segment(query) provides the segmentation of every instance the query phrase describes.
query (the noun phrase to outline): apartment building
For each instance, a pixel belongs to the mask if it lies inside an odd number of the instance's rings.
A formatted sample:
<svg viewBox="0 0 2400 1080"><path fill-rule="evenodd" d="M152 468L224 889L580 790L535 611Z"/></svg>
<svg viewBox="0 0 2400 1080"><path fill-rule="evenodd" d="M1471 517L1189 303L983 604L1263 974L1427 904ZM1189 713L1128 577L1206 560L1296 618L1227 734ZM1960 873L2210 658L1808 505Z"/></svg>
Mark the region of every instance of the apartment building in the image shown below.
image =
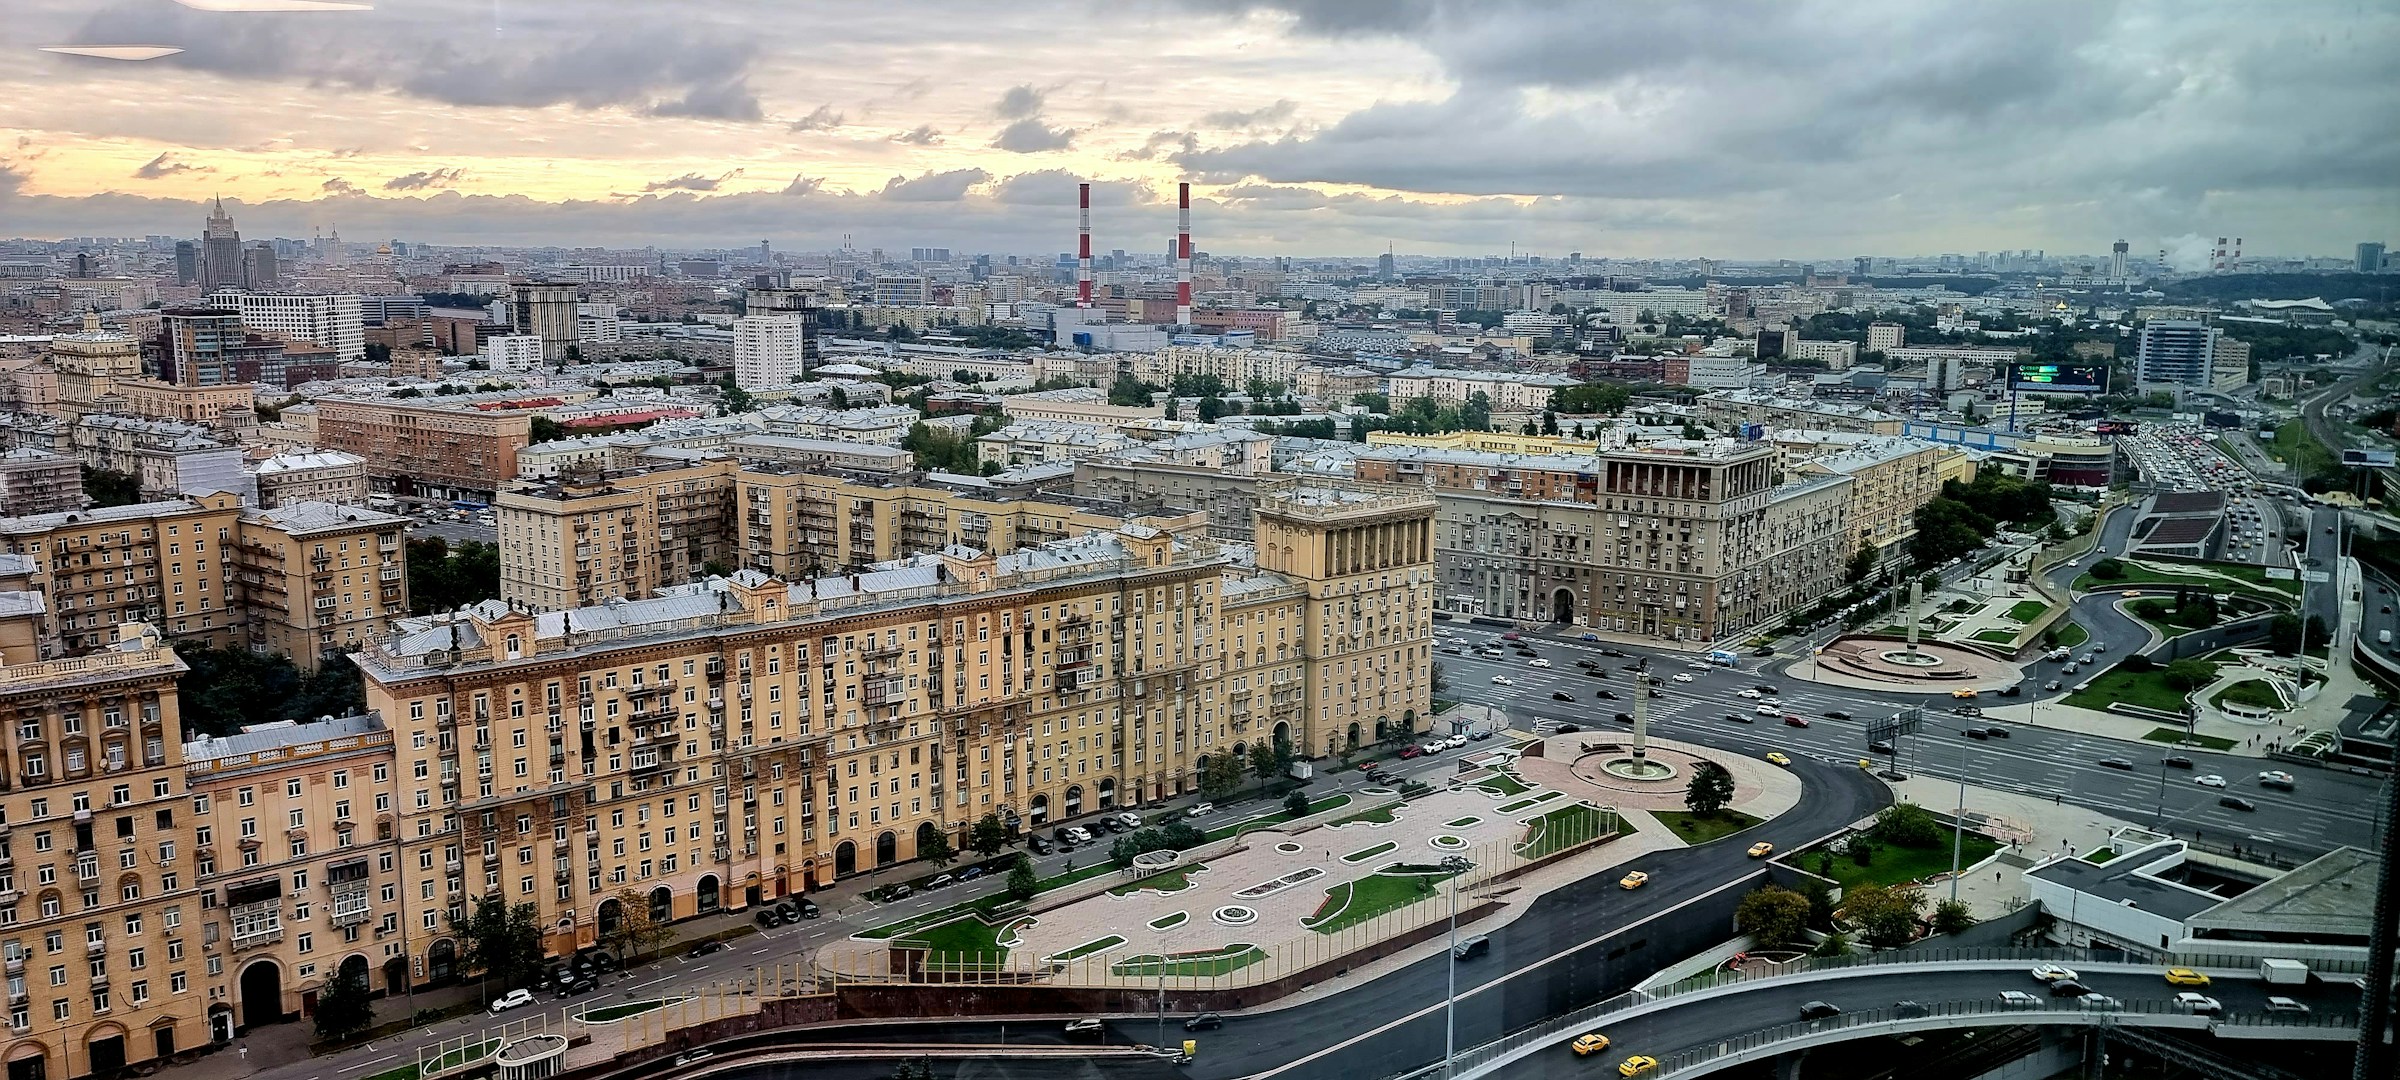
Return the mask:
<svg viewBox="0 0 2400 1080"><path fill-rule="evenodd" d="M1415 730L1430 708L1431 500L1422 494L1360 487L1337 492L1295 486L1269 494L1259 510L1276 541L1248 553L1135 525L1001 554L954 547L856 573L788 581L751 570L604 607L536 616L493 602L461 614L411 621L361 654L370 709L390 719L396 739L404 891L427 901L407 918L429 933L478 894L536 903L554 951L595 944L623 914L618 894L630 890L673 918L737 908L910 858L936 834L958 842L985 813L1026 828L1190 791L1204 757L1272 739L1305 754L1400 725ZM432 934L415 962L427 970L456 951L445 935Z"/></svg>
<svg viewBox="0 0 2400 1080"><path fill-rule="evenodd" d="M540 611L558 611L600 604L610 599L648 597L662 587L699 578L711 564L730 570L736 463L716 452L668 451L679 458L641 472L605 473L587 469L573 469L554 479L520 484L500 491L493 504L501 546L502 599Z"/></svg>
<svg viewBox="0 0 2400 1080"><path fill-rule="evenodd" d="M1141 380L1163 386L1179 375L1214 375L1233 392L1243 392L1253 378L1282 387L1293 386L1301 369L1311 365L1307 354L1264 349L1231 348L1212 346L1172 346L1155 352L1135 354L1130 359L1132 373Z"/></svg>
<svg viewBox="0 0 2400 1080"><path fill-rule="evenodd" d="M30 447L0 452L0 506L18 514L39 514L83 509L85 499L80 463L75 457Z"/></svg>
<svg viewBox="0 0 2400 1080"><path fill-rule="evenodd" d="M259 506L268 509L299 502L322 502L356 505L365 503L369 491L364 458L337 451L292 449L275 454L254 466Z"/></svg>
<svg viewBox="0 0 2400 1080"><path fill-rule="evenodd" d="M248 330L287 341L308 342L331 349L340 362L353 362L365 359L364 325L361 298L354 294L312 295L265 294L228 291L209 296L212 306L238 311L241 323Z"/></svg>
<svg viewBox="0 0 2400 1080"><path fill-rule="evenodd" d="M1463 406L1477 393L1485 394L1493 410L1507 412L1543 411L1549 408L1551 394L1559 387L1575 385L1575 380L1559 374L1487 371L1428 367L1415 367L1392 373L1387 379L1389 397L1396 406L1412 398L1427 397L1442 405Z"/></svg>
<svg viewBox="0 0 2400 1080"><path fill-rule="evenodd" d="M213 977L212 1008L225 1012L241 1030L313 1012L319 990L345 969L365 977L369 987L399 994L431 975L408 969L409 898L402 895L396 835L393 737L378 716L363 715L306 723L261 724L226 737L200 736L183 747L182 760L191 811L187 844L204 900L198 912L204 962Z"/></svg>
<svg viewBox="0 0 2400 1080"><path fill-rule="evenodd" d="M187 423L108 414L87 414L73 423L68 433L72 450L84 466L138 477L143 496L154 499L221 492L253 495L255 481L244 468L244 452L209 429Z"/></svg>
<svg viewBox="0 0 2400 1080"><path fill-rule="evenodd" d="M1721 430L1734 430L1745 424L1758 423L1773 428L1795 428L1888 435L1901 434L1904 418L1865 406L1802 398L1791 398L1772 391L1731 389L1702 394L1698 401L1704 423Z"/></svg>
<svg viewBox="0 0 2400 1080"><path fill-rule="evenodd" d="M181 856L191 822L184 782L176 678L187 669L156 629L138 622L110 627L102 651L70 659L12 661L0 667L0 714L7 724L6 771L0 784L0 954L9 988L10 1075L21 1080L108 1075L234 1035L221 958L203 936L208 902L195 867Z"/></svg>
<svg viewBox="0 0 2400 1080"><path fill-rule="evenodd" d="M516 453L530 443L531 412L515 410L468 408L381 398L329 396L314 401L319 446L360 456L367 461L370 482L376 491L426 498L487 500L516 474Z"/></svg>
<svg viewBox="0 0 2400 1080"><path fill-rule="evenodd" d="M1120 450L1133 444L1133 438L1114 428L1090 424L1032 421L1020 421L977 438L979 461L1000 463L1003 467L1073 461L1088 456Z"/></svg>
<svg viewBox="0 0 2400 1080"><path fill-rule="evenodd" d="M138 379L143 374L140 343L130 334L104 329L97 313L86 313L79 332L53 336L48 347L50 365L57 373L58 384L57 414L71 419L91 412L116 411L103 404L119 381Z"/></svg>
<svg viewBox="0 0 2400 1080"><path fill-rule="evenodd" d="M314 670L329 653L351 650L380 634L387 622L408 612L403 544L408 518L358 507L322 502L298 502L270 509L242 509L231 551L237 596L242 606L246 646L284 653L304 670Z"/></svg>
<svg viewBox="0 0 2400 1080"><path fill-rule="evenodd" d="M1788 476L1801 478L1836 475L1852 477L1846 518L1853 535L1852 550L1868 544L1878 549L1887 561L1903 553L1900 547L1915 536L1914 513L1941 492L1947 480L1972 481L1975 470L1973 458L1960 448L1910 438L1833 432L1785 430L1771 436L1779 455L1778 467Z"/></svg>

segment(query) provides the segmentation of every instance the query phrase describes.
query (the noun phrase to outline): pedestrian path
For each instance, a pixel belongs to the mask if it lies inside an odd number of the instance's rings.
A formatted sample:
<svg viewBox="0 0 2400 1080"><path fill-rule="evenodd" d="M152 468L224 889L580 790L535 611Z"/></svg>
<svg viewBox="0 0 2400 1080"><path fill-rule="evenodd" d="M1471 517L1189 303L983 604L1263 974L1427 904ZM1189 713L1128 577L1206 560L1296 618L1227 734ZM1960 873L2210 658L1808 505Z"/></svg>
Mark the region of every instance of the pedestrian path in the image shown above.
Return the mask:
<svg viewBox="0 0 2400 1080"><path fill-rule="evenodd" d="M1989 820L1982 831L2015 844L1988 865L1960 878L1957 894L1983 921L2005 915L2030 902L2030 891L2024 880L2024 867L2055 854L2082 854L2106 844L2112 831L2134 823L2061 801L1968 785L1964 790L1964 804L1972 824L1978 814ZM1954 781L1914 775L1893 785L1898 798L1944 814L1955 813L1961 800L1961 787ZM1945 883L1929 890L1929 899L1936 902L1950 898L1950 887Z"/></svg>

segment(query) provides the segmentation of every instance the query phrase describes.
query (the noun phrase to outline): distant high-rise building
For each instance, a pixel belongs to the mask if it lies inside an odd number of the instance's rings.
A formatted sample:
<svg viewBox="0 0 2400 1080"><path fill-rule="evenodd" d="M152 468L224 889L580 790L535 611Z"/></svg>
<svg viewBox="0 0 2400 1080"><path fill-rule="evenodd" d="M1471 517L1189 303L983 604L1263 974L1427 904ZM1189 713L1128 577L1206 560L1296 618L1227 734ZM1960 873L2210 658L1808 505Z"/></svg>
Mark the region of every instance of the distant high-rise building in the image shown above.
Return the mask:
<svg viewBox="0 0 2400 1080"><path fill-rule="evenodd" d="M265 242L254 242L243 248L242 284L245 289L264 289L276 284L279 274L276 250L272 244Z"/></svg>
<svg viewBox="0 0 2400 1080"><path fill-rule="evenodd" d="M1872 256L1858 256L1853 258L1853 274L1863 277L1871 273L1872 263Z"/></svg>
<svg viewBox="0 0 2400 1080"><path fill-rule="evenodd" d="M2177 386L2208 387L2211 382L2216 340L2221 331L2197 321L2154 319L2144 325L2139 336L2136 363L2137 382L2143 388Z"/></svg>
<svg viewBox="0 0 2400 1080"><path fill-rule="evenodd" d="M543 342L543 360L554 364L565 360L567 349L577 343L579 329L578 288L575 284L530 282L512 284L512 320L516 334L538 336Z"/></svg>
<svg viewBox="0 0 2400 1080"><path fill-rule="evenodd" d="M1905 342L1905 325L1897 323L1878 322L1871 323L1867 331L1867 350L1888 353L1902 347Z"/></svg>
<svg viewBox="0 0 2400 1080"><path fill-rule="evenodd" d="M198 246L190 241L176 241L175 246L175 258L177 285L192 285L197 283L199 275L199 255Z"/></svg>
<svg viewBox="0 0 2400 1080"><path fill-rule="evenodd" d="M745 315L783 315L791 318L799 325L801 334L801 361L803 369L816 363L819 358L819 348L814 326L814 306L809 293L804 290L778 286L758 286L745 290L743 301Z"/></svg>
<svg viewBox="0 0 2400 1080"><path fill-rule="evenodd" d="M734 379L737 386L750 391L788 388L804 371L803 346L805 327L800 317L784 314L744 315L735 320L733 352Z"/></svg>
<svg viewBox="0 0 2400 1080"><path fill-rule="evenodd" d="M2362 242L2356 246L2356 271L2362 273L2376 273L2382 270L2385 257L2386 245L2381 242Z"/></svg>
<svg viewBox="0 0 2400 1080"><path fill-rule="evenodd" d="M242 284L243 255L239 233L219 197L214 202L201 239L199 284L205 288Z"/></svg>
<svg viewBox="0 0 2400 1080"><path fill-rule="evenodd" d="M363 304L356 294L310 295L277 295L225 292L212 295L209 301L219 308L238 311L241 324L251 331L289 341L310 342L333 350L339 360L349 363L365 359Z"/></svg>
<svg viewBox="0 0 2400 1080"><path fill-rule="evenodd" d="M1377 263L1377 276L1379 280L1386 281L1394 280L1396 276L1396 259L1392 253L1387 252L1378 256Z"/></svg>
<svg viewBox="0 0 2400 1080"><path fill-rule="evenodd" d="M761 265L772 265L771 246L769 240L763 239L759 242L758 251L758 257Z"/></svg>
<svg viewBox="0 0 2400 1080"><path fill-rule="evenodd" d="M2127 277L2129 245L2127 241L2120 239L2112 243L2109 276L2112 280L2122 280Z"/></svg>

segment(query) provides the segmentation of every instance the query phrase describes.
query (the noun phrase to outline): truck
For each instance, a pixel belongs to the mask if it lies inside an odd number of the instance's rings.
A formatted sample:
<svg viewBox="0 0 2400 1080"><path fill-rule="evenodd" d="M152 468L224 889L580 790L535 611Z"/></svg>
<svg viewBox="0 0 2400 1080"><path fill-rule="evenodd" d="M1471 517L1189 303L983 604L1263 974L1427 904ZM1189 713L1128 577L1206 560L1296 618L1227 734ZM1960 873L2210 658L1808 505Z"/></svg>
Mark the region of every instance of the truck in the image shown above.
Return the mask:
<svg viewBox="0 0 2400 1080"><path fill-rule="evenodd" d="M2392 632L2388 629L2382 629L2377 632L2377 639L2379 644L2389 646L2392 641Z"/></svg>
<svg viewBox="0 0 2400 1080"><path fill-rule="evenodd" d="M2309 967L2303 962L2287 959L2265 958L2258 962L2259 977L2268 985L2304 985L2308 980Z"/></svg>
<svg viewBox="0 0 2400 1080"><path fill-rule="evenodd" d="M1708 662L1715 665L1729 667L1737 666L1739 657L1734 653L1727 650L1711 650L1707 657Z"/></svg>

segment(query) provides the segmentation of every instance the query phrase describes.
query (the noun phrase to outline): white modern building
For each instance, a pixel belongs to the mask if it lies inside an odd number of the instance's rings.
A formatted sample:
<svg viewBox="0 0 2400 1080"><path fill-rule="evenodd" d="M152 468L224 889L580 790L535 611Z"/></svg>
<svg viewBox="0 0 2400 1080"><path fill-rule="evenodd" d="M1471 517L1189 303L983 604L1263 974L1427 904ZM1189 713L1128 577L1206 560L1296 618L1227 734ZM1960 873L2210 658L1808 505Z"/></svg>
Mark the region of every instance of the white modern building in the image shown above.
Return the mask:
<svg viewBox="0 0 2400 1080"><path fill-rule="evenodd" d="M226 290L209 297L214 306L238 311L245 329L294 341L304 341L333 349L343 363L364 360L365 346L361 298L357 294L275 295Z"/></svg>
<svg viewBox="0 0 2400 1080"><path fill-rule="evenodd" d="M805 328L797 318L786 315L750 315L735 320L733 354L735 383L744 390L755 391L787 388L804 373Z"/></svg>
<svg viewBox="0 0 2400 1080"><path fill-rule="evenodd" d="M480 358L494 371L524 371L538 369L543 363L543 340L537 335L498 335L481 339Z"/></svg>

